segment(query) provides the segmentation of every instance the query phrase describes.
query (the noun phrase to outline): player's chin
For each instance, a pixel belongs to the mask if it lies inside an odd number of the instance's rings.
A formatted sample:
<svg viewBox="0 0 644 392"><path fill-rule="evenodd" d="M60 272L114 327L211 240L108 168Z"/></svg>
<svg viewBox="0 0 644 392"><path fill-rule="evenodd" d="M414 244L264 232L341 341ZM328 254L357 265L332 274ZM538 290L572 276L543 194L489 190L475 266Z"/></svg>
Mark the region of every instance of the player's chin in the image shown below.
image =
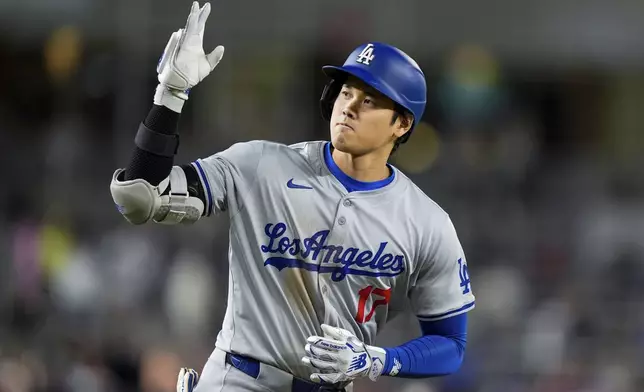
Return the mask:
<svg viewBox="0 0 644 392"><path fill-rule="evenodd" d="M347 153L352 153L355 149L356 141L353 135L348 135L345 133L333 133L332 138L332 143L334 148L342 152Z"/></svg>

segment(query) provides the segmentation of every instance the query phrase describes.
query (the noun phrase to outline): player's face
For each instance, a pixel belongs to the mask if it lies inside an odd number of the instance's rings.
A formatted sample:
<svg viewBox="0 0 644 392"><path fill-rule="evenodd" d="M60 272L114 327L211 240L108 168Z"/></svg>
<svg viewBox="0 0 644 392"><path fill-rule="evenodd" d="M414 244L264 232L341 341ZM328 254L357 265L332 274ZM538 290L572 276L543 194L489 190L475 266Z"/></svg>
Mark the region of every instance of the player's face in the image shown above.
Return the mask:
<svg viewBox="0 0 644 392"><path fill-rule="evenodd" d="M381 150L388 156L395 140L409 130L411 123L401 118L392 123L395 105L393 101L356 78L350 77L343 86L335 102L330 123L332 140L334 148L347 153L358 156Z"/></svg>

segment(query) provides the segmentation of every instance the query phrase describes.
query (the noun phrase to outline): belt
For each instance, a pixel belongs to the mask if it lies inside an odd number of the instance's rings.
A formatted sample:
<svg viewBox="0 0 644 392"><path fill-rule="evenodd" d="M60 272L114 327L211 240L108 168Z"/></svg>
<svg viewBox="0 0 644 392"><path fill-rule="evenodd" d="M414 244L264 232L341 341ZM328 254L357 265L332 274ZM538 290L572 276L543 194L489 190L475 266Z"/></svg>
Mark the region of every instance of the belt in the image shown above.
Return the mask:
<svg viewBox="0 0 644 392"><path fill-rule="evenodd" d="M225 362L251 377L255 379L259 376L261 366L268 366L252 358L237 354L226 353L225 358ZM344 392L345 388L340 388L330 385L324 385L318 384L295 377L293 377L291 388L291 392Z"/></svg>

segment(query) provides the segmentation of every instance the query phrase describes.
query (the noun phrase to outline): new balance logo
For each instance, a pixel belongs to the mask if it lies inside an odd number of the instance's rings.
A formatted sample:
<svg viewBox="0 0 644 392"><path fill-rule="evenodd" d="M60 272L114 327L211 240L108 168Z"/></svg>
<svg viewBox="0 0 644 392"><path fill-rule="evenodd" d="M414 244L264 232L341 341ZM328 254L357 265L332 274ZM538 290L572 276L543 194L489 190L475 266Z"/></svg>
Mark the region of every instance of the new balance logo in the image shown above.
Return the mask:
<svg viewBox="0 0 644 392"><path fill-rule="evenodd" d="M349 369L348 367L348 372L357 371L355 370L360 370L366 367L367 363L367 355L368 354L364 353L354 358L351 363Z"/></svg>
<svg viewBox="0 0 644 392"><path fill-rule="evenodd" d="M368 44L361 52L358 56L356 62L361 63L365 65L370 65L370 62L376 57L373 53L374 49L374 45L372 44Z"/></svg>

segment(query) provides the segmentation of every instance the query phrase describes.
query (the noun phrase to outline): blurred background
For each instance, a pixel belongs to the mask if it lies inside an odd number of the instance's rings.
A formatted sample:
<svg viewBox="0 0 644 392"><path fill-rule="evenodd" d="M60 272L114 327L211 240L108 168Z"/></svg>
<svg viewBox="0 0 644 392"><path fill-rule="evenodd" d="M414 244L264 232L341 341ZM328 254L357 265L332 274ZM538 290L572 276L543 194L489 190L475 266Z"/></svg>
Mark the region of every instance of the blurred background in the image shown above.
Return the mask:
<svg viewBox="0 0 644 392"><path fill-rule="evenodd" d="M380 383L359 382L356 391L443 392L643 392L644 384L644 4L641 0L441 1L429 0L215 1L206 31L206 52L222 43L227 53L213 74L194 90L181 118L182 144L177 162L208 156L240 140L265 139L288 143L328 137L328 125L319 118L317 102L325 81L319 67L339 63L361 42L381 40L401 47L419 62L428 79L429 103L423 123L392 161L452 215L468 258L477 307L471 314L466 360L459 374L432 380L381 379ZM129 226L116 211L108 189L112 173L128 161L137 127L149 110L156 81L155 65L171 33L184 25L190 6L189 0L0 0L0 177L0 392L173 392L179 365L201 368L212 349L224 314L227 289L228 218L205 219L190 227ZM412 315L398 317L379 336L380 345L396 345L419 335L419 326Z"/></svg>

